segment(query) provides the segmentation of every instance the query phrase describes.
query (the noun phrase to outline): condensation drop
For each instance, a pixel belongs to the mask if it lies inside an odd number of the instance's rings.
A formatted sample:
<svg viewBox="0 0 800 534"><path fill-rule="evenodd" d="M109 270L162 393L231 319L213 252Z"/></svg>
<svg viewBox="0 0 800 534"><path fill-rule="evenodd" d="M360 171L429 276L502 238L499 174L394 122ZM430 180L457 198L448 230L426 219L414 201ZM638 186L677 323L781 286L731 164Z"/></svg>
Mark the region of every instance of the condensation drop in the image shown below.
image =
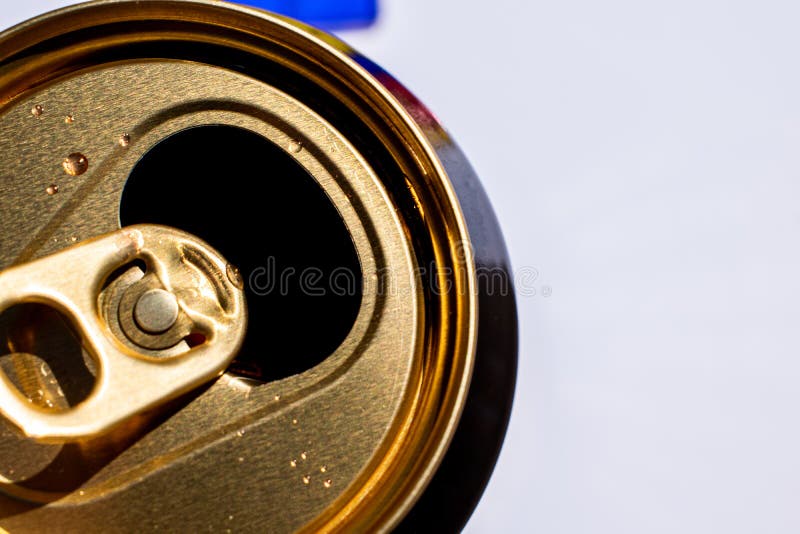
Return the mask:
<svg viewBox="0 0 800 534"><path fill-rule="evenodd" d="M332 480L330 479L326 479L323 483L324 487L326 488L330 488L332 485Z"/></svg>
<svg viewBox="0 0 800 534"><path fill-rule="evenodd" d="M297 462L296 460L292 460L290 461L290 465L292 468L296 468L297 466Z"/></svg>
<svg viewBox="0 0 800 534"><path fill-rule="evenodd" d="M306 452L302 452L300 456L300 457L303 461L307 460L307 456L308 457Z"/></svg>
<svg viewBox="0 0 800 534"><path fill-rule="evenodd" d="M44 107L41 105L35 105L31 110L31 114L37 118L42 116L44 112Z"/></svg>
<svg viewBox="0 0 800 534"><path fill-rule="evenodd" d="M88 170L89 164L88 159L83 154L77 153L72 153L62 163L65 172L71 176L78 176L83 174Z"/></svg>
<svg viewBox="0 0 800 534"><path fill-rule="evenodd" d="M120 136L118 140L118 144L123 147L127 147L129 146L131 141L131 137L129 134L125 133Z"/></svg>
<svg viewBox="0 0 800 534"><path fill-rule="evenodd" d="M302 480L305 485L309 485L311 481L311 479L310 475L307 475L302 477Z"/></svg>
<svg viewBox="0 0 800 534"><path fill-rule="evenodd" d="M302 142L295 140L293 140L289 145L289 151L292 153L296 154L302 151L303 147L303 146Z"/></svg>
<svg viewBox="0 0 800 534"><path fill-rule="evenodd" d="M65 116L64 121L66 124L70 124L74 123L75 120L73 115L70 114L70 115Z"/></svg>
<svg viewBox="0 0 800 534"><path fill-rule="evenodd" d="M57 194L59 191L59 186L56 184L52 184L46 188L46 193L51 196Z"/></svg>

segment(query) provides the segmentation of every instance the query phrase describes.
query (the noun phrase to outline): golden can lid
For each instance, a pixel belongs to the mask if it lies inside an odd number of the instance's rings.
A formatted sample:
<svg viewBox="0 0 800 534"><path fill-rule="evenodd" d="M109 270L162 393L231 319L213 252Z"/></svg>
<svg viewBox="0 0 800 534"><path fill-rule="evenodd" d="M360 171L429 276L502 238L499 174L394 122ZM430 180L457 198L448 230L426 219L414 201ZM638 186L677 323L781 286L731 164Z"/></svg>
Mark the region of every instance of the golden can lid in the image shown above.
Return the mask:
<svg viewBox="0 0 800 534"><path fill-rule="evenodd" d="M371 531L460 528L476 503L498 454L510 411L516 364L516 310L506 251L490 205L466 159L430 112L396 81L332 36L274 14L211 0L99 1L52 12L0 34L0 316L0 527L11 532L59 526L62 531Z"/></svg>

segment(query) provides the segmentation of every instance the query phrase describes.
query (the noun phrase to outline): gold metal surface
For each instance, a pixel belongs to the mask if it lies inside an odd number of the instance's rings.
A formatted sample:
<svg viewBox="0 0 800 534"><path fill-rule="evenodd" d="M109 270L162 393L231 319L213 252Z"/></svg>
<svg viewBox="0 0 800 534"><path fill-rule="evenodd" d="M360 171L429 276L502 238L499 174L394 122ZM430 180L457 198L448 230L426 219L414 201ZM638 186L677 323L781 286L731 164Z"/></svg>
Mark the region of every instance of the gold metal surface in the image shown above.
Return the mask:
<svg viewBox="0 0 800 534"><path fill-rule="evenodd" d="M271 15L221 2L153 0L146 2L99 2L51 14L0 35L0 223L0 270L23 264L119 229L119 200L133 166L158 142L175 133L201 125L232 125L258 134L284 149L312 175L341 215L357 251L363 277L361 310L348 338L325 362L302 374L273 383L255 384L228 374L155 425L146 420L133 442L122 438L77 444L34 444L0 428L0 491L28 500L0 496L0 528L23 531L57 524L64 532L167 530L299 531L388 530L404 516L432 476L453 434L469 385L476 331L475 273L466 226L444 169L411 113L349 55L350 51L332 38ZM92 54L132 43L148 44L168 41L208 45L246 53L288 69L326 91L350 110L392 156L404 179L399 183L377 172L349 138L296 97L251 76L200 61L142 58L115 59L96 64ZM44 53L15 54L65 33L116 22L116 29L69 39ZM47 476L65 458L80 458L83 466L57 486ZM440 294L425 291L417 274L420 262L433 262ZM66 174L62 164L71 154L81 154L89 164L83 175ZM37 359L20 359L21 369L34 368ZM263 194L263 184L256 184L243 194ZM226 187L224 181L195 187ZM121 302L122 288L108 302ZM133 272L126 285L141 279Z"/></svg>

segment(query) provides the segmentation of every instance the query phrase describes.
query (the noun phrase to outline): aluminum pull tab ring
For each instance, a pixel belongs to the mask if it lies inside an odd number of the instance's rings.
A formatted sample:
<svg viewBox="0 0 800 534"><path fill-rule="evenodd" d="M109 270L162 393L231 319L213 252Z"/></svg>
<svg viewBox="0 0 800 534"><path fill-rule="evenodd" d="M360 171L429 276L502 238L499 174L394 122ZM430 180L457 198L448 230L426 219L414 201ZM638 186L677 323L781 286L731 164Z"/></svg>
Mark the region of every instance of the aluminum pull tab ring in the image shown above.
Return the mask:
<svg viewBox="0 0 800 534"><path fill-rule="evenodd" d="M55 443L74 442L102 435L135 415L155 408L210 381L223 373L240 349L246 332L247 312L241 276L217 252L195 237L171 228L151 225L137 225L87 241L47 257L0 272L0 314L16 304L35 303L50 306L64 314L71 322L97 369L95 386L88 399L65 411L47 410L30 402L0 370L0 413L32 440ZM120 299L102 298L114 272L136 260L146 265L146 271L139 281L128 285ZM191 336L194 343L185 342Z"/></svg>

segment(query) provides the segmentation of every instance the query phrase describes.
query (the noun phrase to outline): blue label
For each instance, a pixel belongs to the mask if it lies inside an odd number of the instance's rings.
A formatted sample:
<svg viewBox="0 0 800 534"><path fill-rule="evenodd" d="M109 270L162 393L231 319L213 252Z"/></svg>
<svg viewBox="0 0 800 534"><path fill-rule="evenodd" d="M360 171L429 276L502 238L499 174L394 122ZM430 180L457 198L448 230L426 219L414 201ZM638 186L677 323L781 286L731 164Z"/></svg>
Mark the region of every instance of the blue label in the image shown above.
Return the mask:
<svg viewBox="0 0 800 534"><path fill-rule="evenodd" d="M234 0L240 3L271 11L294 18L315 26L331 29L358 26L365 26L374 22L377 15L377 0Z"/></svg>

